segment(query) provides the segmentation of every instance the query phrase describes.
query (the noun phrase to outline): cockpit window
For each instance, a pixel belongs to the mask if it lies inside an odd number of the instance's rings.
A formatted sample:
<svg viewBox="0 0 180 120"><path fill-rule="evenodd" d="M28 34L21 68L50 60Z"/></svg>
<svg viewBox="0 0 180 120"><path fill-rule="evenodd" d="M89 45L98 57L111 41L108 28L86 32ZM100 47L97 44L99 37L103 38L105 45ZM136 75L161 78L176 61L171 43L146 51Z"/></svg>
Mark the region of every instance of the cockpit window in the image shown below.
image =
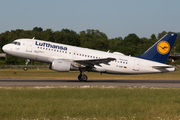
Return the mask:
<svg viewBox="0 0 180 120"><path fill-rule="evenodd" d="M17 45L20 45L20 42L17 42Z"/></svg>
<svg viewBox="0 0 180 120"><path fill-rule="evenodd" d="M12 44L18 45L22 45L21 44L20 42L13 41Z"/></svg>

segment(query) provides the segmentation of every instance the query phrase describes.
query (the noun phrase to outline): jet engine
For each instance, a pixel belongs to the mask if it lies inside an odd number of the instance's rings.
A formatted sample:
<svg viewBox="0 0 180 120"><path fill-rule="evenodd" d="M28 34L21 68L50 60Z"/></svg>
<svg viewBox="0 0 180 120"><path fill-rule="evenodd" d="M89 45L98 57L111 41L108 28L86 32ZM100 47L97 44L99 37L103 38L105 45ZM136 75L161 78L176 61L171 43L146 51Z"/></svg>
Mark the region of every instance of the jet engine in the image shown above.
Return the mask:
<svg viewBox="0 0 180 120"><path fill-rule="evenodd" d="M61 72L69 72L71 67L71 63L69 62L68 62L61 60L53 60L53 62L49 65L49 69L50 69Z"/></svg>

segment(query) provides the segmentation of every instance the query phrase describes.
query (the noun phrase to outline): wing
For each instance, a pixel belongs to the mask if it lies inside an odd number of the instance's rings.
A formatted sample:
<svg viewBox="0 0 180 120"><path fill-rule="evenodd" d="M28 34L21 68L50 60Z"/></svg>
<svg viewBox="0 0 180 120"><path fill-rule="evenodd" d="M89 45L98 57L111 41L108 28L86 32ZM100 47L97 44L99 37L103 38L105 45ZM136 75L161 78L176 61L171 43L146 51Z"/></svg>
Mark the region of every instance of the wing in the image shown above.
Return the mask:
<svg viewBox="0 0 180 120"><path fill-rule="evenodd" d="M55 59L63 60L67 62L71 62L74 67L94 67L94 65L101 66L100 64L102 63L105 64L109 65L109 62L116 60L115 58L109 58L111 57L106 58L96 59L91 59L81 60L83 59L79 60L79 59L74 60L70 59L65 59L57 56L53 56L49 58L50 63L51 62Z"/></svg>
<svg viewBox="0 0 180 120"><path fill-rule="evenodd" d="M104 58L100 59L96 59L84 60L74 60L74 62L78 63L84 66L85 67L90 66L88 67L93 67L94 65L101 66L100 64L102 63L105 64L110 64L108 63L117 59L114 58Z"/></svg>

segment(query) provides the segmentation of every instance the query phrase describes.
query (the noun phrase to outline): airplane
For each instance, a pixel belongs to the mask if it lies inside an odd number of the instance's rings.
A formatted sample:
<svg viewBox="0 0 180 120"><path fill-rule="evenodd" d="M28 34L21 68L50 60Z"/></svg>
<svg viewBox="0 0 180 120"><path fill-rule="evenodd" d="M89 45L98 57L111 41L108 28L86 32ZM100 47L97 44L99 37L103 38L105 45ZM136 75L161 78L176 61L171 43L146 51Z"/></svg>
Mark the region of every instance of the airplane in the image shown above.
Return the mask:
<svg viewBox="0 0 180 120"><path fill-rule="evenodd" d="M79 81L87 81L88 77L86 75L86 71L112 74L138 74L159 73L175 71L177 69L170 65L165 64L168 57L175 41L177 36L177 34L172 33L168 33L164 36L141 55L136 57L128 56L124 55L123 53L117 52L110 53L109 51L107 52L85 48L73 46L51 42L41 40L33 39L35 38L29 39L28 38L15 40L11 43L7 44L2 47L3 51L10 55L26 59L26 65L23 69L26 71L28 69L27 66L30 60L38 61L42 62L49 63L49 69L54 70L60 72L68 72L71 70L79 70L80 74L78 77Z"/></svg>

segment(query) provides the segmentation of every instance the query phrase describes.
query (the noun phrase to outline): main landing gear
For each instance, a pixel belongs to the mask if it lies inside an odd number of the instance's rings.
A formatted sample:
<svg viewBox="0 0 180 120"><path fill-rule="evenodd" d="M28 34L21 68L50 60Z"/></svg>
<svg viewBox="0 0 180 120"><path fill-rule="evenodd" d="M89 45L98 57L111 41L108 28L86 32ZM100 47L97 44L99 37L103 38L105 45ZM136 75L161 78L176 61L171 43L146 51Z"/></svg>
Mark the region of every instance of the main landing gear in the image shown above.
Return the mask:
<svg viewBox="0 0 180 120"><path fill-rule="evenodd" d="M28 67L27 66L30 61L31 60L27 59L25 64L27 65L22 69L25 71L29 70L28 69Z"/></svg>
<svg viewBox="0 0 180 120"><path fill-rule="evenodd" d="M86 82L88 78L85 74L87 72L85 70L81 71L83 70L80 70L80 75L78 77L79 81ZM82 73L83 71L83 75Z"/></svg>

